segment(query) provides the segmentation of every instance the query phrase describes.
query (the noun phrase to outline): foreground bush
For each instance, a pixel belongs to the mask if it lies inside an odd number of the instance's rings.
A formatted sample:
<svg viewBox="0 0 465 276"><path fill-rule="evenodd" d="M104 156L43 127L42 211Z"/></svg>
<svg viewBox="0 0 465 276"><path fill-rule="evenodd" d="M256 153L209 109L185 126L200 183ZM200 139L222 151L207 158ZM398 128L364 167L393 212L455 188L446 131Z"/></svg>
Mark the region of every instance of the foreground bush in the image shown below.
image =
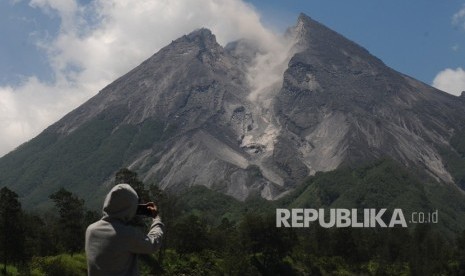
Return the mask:
<svg viewBox="0 0 465 276"><path fill-rule="evenodd" d="M17 271L19 270L15 267L10 265L7 265L6 270L7 271L7 275L12 276L18 276L21 274ZM4 264L2 263L0 263L0 275L3 275Z"/></svg>
<svg viewBox="0 0 465 276"><path fill-rule="evenodd" d="M87 275L86 259L84 254L76 254L72 255L66 254L62 254L57 256L37 257L33 258L30 266L32 275L63 276L61 275L74 276Z"/></svg>

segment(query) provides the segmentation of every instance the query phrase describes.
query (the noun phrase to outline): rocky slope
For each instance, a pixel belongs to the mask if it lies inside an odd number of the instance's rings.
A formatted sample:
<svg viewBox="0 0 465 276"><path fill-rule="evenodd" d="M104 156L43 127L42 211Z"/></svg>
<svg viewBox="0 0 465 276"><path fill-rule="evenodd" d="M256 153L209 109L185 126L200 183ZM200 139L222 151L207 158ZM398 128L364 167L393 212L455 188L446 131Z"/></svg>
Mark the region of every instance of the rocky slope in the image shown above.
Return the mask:
<svg viewBox="0 0 465 276"><path fill-rule="evenodd" d="M224 47L217 43L213 34L207 29L197 30L174 41L137 67L106 87L94 97L50 127L37 137L0 159L0 185L12 187L30 204L42 203L50 193L62 186L91 201L96 199L108 189L115 172L123 166L139 172L145 181L159 183L163 189L181 190L194 185L203 185L242 200L251 194L259 193L263 198L276 199L292 189L305 178L319 171L328 171L343 166L357 166L377 159L389 157L418 172L432 177L441 183L453 184L455 180L443 156L444 151L455 154L457 150L448 143L455 134L465 129L465 106L461 100L393 70L363 48L306 16L301 15L296 26L289 29L285 51L265 71L257 69L263 55L257 47L246 41L233 42Z"/></svg>

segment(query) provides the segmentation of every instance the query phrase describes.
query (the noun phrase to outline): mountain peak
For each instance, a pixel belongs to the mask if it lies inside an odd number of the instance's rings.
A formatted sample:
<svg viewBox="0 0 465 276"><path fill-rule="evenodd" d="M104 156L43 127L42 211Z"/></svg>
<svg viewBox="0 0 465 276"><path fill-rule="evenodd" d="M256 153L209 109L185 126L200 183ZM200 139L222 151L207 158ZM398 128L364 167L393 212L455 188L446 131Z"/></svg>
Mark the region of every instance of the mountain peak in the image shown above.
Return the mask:
<svg viewBox="0 0 465 276"><path fill-rule="evenodd" d="M336 47L339 48L347 47L356 48L362 49L367 52L366 50L340 34L334 31L322 24L303 13L301 13L298 18L296 26L294 28L294 32L296 33L296 37L302 42L300 43L305 43L309 46L314 47L321 46L323 51L329 47L332 48Z"/></svg>
<svg viewBox="0 0 465 276"><path fill-rule="evenodd" d="M212 39L216 41L216 38L211 31L207 28L201 28L193 31L189 34L186 37L192 40L199 39L212 40Z"/></svg>
<svg viewBox="0 0 465 276"><path fill-rule="evenodd" d="M195 30L179 39L177 41L182 40L180 41L197 44L208 48L212 46L218 45L217 40L216 42L216 37L209 29L205 28L202 28Z"/></svg>
<svg viewBox="0 0 465 276"><path fill-rule="evenodd" d="M297 23L298 21L298 23L302 22L304 24L310 23L315 20L313 20L313 19L304 13L300 13L298 17Z"/></svg>
<svg viewBox="0 0 465 276"><path fill-rule="evenodd" d="M338 34L322 24L303 13L300 13L295 28L301 31L310 32L310 31L315 32L315 31L322 32L330 32L336 34Z"/></svg>
<svg viewBox="0 0 465 276"><path fill-rule="evenodd" d="M313 20L310 17L303 13L300 13L297 22L295 26L290 28L287 33L290 33L300 41L306 36L306 34L311 27L310 26Z"/></svg>
<svg viewBox="0 0 465 276"><path fill-rule="evenodd" d="M190 51L187 49L198 49L194 51L208 52L210 53L222 51L222 46L217 43L216 37L209 29L205 28L201 28L195 30L190 33L183 36L173 41L166 49L170 49L175 51L174 55L179 57L179 51L183 52Z"/></svg>

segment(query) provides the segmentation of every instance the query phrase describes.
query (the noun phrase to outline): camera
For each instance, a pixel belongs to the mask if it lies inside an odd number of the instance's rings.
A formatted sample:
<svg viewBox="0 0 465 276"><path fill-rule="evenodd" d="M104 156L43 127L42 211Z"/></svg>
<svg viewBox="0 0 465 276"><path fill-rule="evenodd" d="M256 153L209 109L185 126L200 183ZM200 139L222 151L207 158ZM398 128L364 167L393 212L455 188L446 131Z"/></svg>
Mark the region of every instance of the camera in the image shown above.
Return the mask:
<svg viewBox="0 0 465 276"><path fill-rule="evenodd" d="M152 217L153 215L152 211L149 209L147 204L138 204L136 214L137 215Z"/></svg>

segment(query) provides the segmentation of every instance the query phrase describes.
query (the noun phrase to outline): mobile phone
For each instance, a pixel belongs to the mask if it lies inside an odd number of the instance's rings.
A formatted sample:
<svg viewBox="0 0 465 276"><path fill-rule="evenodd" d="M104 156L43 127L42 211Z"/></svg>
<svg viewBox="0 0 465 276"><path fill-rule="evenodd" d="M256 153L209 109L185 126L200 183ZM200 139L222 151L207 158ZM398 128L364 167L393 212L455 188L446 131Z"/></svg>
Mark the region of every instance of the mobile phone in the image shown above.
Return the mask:
<svg viewBox="0 0 465 276"><path fill-rule="evenodd" d="M151 210L149 209L147 204L138 204L136 214L137 215L152 217L153 215Z"/></svg>

